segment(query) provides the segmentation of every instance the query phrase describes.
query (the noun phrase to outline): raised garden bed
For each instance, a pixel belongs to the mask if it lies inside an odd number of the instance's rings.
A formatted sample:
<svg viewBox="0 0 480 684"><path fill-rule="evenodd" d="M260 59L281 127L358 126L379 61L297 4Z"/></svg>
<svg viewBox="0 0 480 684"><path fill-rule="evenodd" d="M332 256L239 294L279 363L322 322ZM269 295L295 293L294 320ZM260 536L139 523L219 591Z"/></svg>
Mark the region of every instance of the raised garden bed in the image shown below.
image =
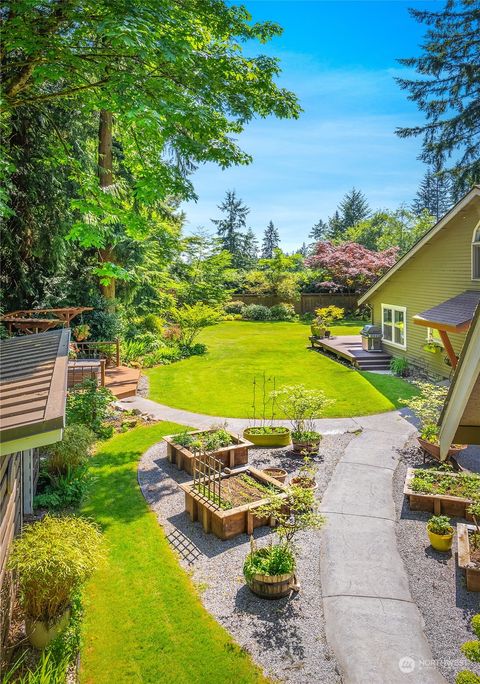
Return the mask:
<svg viewBox="0 0 480 684"><path fill-rule="evenodd" d="M467 591L480 591L480 549L474 550L470 542L472 536L476 531L474 525L458 524L457 529L458 555L458 563L459 567L465 570L466 582Z"/></svg>
<svg viewBox="0 0 480 684"><path fill-rule="evenodd" d="M230 439L230 444L207 452L223 463L225 467L233 468L244 465L248 463L248 451L249 447L253 446L251 442L237 435L225 431L228 435ZM164 437L164 440L167 444L167 457L170 462L175 464L179 470L185 470L188 474L193 475L193 460L199 454L198 450L188 446L183 446L175 441L176 434ZM216 432L213 428L212 430L201 430L185 433L192 437L194 440L201 439Z"/></svg>
<svg viewBox="0 0 480 684"><path fill-rule="evenodd" d="M480 476L468 473L456 473L426 469L408 468L404 488L404 494L408 497L411 510L431 512L436 515L444 514L453 517L462 517L468 520L472 519L466 509L472 502L475 492L480 493Z"/></svg>
<svg viewBox="0 0 480 684"><path fill-rule="evenodd" d="M221 475L221 499L215 494L209 492L191 482L179 485L185 494L185 509L192 521L201 520L205 534L211 532L220 539L225 540L230 539L242 533L252 534L254 529L268 524L273 525L274 521L268 518L255 516L255 509L265 504L272 493L282 494L287 488L277 480L252 467L238 469L234 472Z"/></svg>

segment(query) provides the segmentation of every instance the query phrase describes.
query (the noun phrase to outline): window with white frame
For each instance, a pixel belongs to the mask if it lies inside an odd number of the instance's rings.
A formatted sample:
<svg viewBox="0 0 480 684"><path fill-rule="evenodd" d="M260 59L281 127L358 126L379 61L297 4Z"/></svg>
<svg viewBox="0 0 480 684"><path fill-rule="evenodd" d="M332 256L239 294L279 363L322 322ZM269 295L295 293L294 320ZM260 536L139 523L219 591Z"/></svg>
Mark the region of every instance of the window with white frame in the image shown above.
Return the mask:
<svg viewBox="0 0 480 684"><path fill-rule="evenodd" d="M382 336L384 341L399 347L406 348L406 308L397 306L382 304Z"/></svg>
<svg viewBox="0 0 480 684"><path fill-rule="evenodd" d="M480 280L480 223L474 231L472 242L472 279L476 280Z"/></svg>

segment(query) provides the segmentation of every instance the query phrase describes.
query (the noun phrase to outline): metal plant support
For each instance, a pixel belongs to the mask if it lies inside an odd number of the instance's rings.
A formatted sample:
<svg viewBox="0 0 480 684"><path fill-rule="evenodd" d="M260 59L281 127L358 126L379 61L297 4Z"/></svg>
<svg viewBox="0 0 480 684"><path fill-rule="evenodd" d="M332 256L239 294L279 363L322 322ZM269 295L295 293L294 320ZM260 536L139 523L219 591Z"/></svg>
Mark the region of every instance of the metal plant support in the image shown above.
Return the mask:
<svg viewBox="0 0 480 684"><path fill-rule="evenodd" d="M200 450L195 454L193 462L193 482L195 491L205 500L207 500L211 505L217 509L221 508L222 501L221 490L221 479L223 464L222 462L206 452Z"/></svg>

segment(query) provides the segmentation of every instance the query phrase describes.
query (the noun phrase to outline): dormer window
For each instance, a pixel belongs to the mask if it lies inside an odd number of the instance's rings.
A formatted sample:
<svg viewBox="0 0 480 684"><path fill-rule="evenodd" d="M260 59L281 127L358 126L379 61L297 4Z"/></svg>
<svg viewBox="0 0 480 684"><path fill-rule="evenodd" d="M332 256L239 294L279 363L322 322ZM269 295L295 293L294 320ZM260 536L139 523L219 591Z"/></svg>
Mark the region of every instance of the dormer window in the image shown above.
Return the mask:
<svg viewBox="0 0 480 684"><path fill-rule="evenodd" d="M480 280L480 223L476 228L473 235L472 246L472 280Z"/></svg>

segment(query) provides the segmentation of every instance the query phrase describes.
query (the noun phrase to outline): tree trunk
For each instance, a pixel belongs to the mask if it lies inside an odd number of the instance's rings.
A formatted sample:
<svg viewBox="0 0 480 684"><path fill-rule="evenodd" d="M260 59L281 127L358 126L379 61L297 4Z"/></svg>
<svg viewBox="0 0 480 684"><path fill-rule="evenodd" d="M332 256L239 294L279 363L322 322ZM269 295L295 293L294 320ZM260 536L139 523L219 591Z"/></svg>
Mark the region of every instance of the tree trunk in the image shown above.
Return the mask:
<svg viewBox="0 0 480 684"><path fill-rule="evenodd" d="M113 184L112 134L113 122L113 113L106 110L101 110L100 113L98 137L98 166L99 184L101 188L107 188ZM102 294L110 303L109 309L114 310L115 289L115 279L111 277L109 285L100 285ZM113 261L112 247L107 247L99 250L100 258L101 263L109 262Z"/></svg>

